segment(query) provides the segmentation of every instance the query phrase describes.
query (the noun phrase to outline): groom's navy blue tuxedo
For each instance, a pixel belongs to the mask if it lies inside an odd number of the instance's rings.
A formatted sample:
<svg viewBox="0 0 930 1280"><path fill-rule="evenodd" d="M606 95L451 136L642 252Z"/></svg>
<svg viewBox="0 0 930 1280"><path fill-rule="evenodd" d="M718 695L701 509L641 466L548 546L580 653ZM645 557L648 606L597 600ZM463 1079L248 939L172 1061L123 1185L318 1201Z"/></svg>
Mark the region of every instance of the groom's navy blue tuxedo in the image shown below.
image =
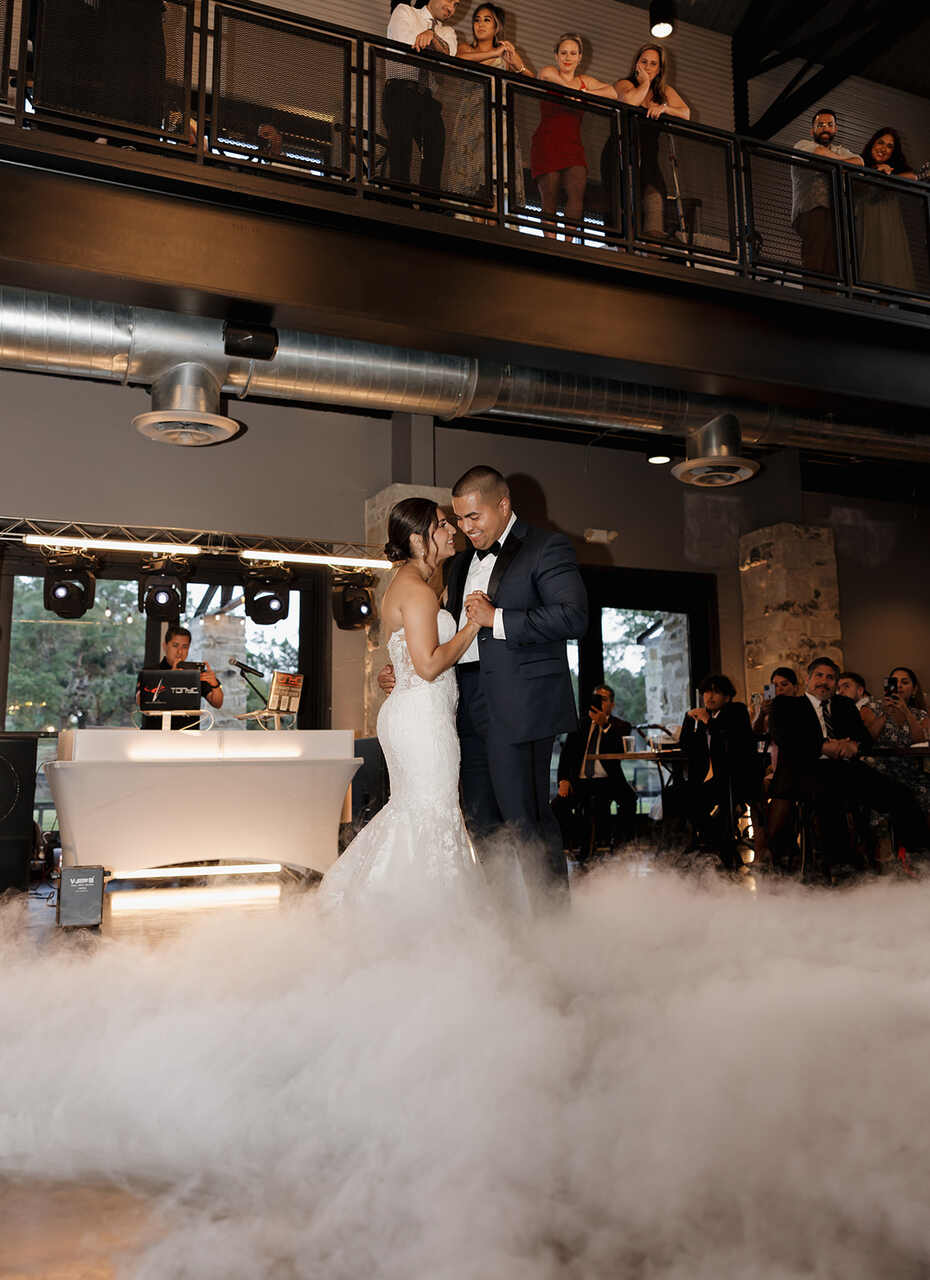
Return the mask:
<svg viewBox="0 0 930 1280"><path fill-rule="evenodd" d="M583 636L588 624L587 598L573 549L565 535L532 528L518 518L505 539L491 575L487 595L502 612L506 640L495 639L491 628L483 628L478 635L480 662L457 667L460 691L458 721L462 752L462 784L465 816L477 841L505 822L514 825L525 838L524 858L543 852L541 871L550 886L568 884L561 837L548 803L551 752L555 734L577 728L577 716L566 653L566 640ZM452 558L447 578L447 608L458 621L462 608L465 582L474 552L471 548Z"/></svg>

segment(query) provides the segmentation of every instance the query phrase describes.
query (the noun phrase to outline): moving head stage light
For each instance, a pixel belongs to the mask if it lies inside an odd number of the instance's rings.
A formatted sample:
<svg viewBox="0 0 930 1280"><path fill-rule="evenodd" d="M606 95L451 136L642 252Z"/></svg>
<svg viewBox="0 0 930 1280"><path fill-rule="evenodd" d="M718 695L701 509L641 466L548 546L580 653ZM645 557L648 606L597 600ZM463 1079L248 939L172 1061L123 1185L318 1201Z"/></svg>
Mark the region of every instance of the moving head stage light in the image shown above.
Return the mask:
<svg viewBox="0 0 930 1280"><path fill-rule="evenodd" d="M245 584L245 608L247 616L254 622L260 625L270 625L287 618L289 611L289 596L290 574L286 569L268 570L248 577Z"/></svg>
<svg viewBox="0 0 930 1280"><path fill-rule="evenodd" d="M360 629L369 626L375 616L371 592L367 586L355 583L337 583L333 585L332 598L333 617L338 628L345 630Z"/></svg>
<svg viewBox="0 0 930 1280"><path fill-rule="evenodd" d="M95 574L88 568L75 567L60 563L52 563L46 570L44 583L43 598L44 607L64 619L78 619L94 606L95 594Z"/></svg>
<svg viewBox="0 0 930 1280"><path fill-rule="evenodd" d="M145 612L147 616L176 623L186 607L186 586L179 574L149 573L140 578L138 594L138 605L140 612Z"/></svg>

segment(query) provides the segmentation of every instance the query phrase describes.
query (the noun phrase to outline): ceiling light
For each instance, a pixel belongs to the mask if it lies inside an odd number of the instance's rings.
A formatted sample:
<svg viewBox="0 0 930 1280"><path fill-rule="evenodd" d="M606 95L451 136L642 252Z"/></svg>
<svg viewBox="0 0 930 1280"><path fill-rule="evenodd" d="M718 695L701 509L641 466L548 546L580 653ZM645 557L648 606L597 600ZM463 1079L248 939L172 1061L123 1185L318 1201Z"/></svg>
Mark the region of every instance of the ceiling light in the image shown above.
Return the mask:
<svg viewBox="0 0 930 1280"><path fill-rule="evenodd" d="M647 460L650 464L657 465L663 465L667 464L671 461L671 457L669 455L661 454L656 454L648 456Z"/></svg>
<svg viewBox="0 0 930 1280"><path fill-rule="evenodd" d="M360 556L345 556L281 552L276 550L261 550L253 549L239 552L240 559L259 563L323 565L350 568L365 568L378 570L394 568L392 562L385 559L368 558Z"/></svg>
<svg viewBox="0 0 930 1280"><path fill-rule="evenodd" d="M153 554L192 556L201 554L203 548L192 544L181 544L162 542L149 542L109 539L98 539L52 535L26 534L23 538L23 543L27 545L57 549L56 548L116 551L143 554L149 556Z"/></svg>
<svg viewBox="0 0 930 1280"><path fill-rule="evenodd" d="M653 38L662 39L669 37L673 33L676 17L674 0L651 0L649 7L650 32Z"/></svg>

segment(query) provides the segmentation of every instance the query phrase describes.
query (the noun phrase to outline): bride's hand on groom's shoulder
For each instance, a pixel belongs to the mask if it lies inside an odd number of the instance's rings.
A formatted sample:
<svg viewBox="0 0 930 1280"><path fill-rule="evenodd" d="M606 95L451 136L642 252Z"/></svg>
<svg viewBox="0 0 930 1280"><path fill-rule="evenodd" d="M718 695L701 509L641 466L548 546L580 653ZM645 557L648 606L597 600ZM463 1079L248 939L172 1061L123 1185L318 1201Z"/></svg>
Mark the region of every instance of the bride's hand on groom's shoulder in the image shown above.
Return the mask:
<svg viewBox="0 0 930 1280"><path fill-rule="evenodd" d="M384 693L389 694L394 690L396 679L393 664L386 664L379 672L377 678L377 683Z"/></svg>

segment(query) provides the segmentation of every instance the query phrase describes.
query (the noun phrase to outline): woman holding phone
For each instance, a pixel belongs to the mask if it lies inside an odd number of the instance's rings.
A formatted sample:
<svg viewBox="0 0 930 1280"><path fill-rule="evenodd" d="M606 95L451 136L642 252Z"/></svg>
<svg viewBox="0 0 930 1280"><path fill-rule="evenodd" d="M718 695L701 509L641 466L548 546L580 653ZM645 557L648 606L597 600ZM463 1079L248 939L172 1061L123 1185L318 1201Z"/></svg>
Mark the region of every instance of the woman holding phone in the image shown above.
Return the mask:
<svg viewBox="0 0 930 1280"><path fill-rule="evenodd" d="M876 769L910 788L925 815L930 819L930 776L923 772L921 761L907 758L906 752L913 743L927 742L930 737L930 719L919 680L912 668L896 666L885 680L885 694L877 708L866 704L859 711L876 748L886 748L902 753L894 755L877 755L872 763Z"/></svg>

